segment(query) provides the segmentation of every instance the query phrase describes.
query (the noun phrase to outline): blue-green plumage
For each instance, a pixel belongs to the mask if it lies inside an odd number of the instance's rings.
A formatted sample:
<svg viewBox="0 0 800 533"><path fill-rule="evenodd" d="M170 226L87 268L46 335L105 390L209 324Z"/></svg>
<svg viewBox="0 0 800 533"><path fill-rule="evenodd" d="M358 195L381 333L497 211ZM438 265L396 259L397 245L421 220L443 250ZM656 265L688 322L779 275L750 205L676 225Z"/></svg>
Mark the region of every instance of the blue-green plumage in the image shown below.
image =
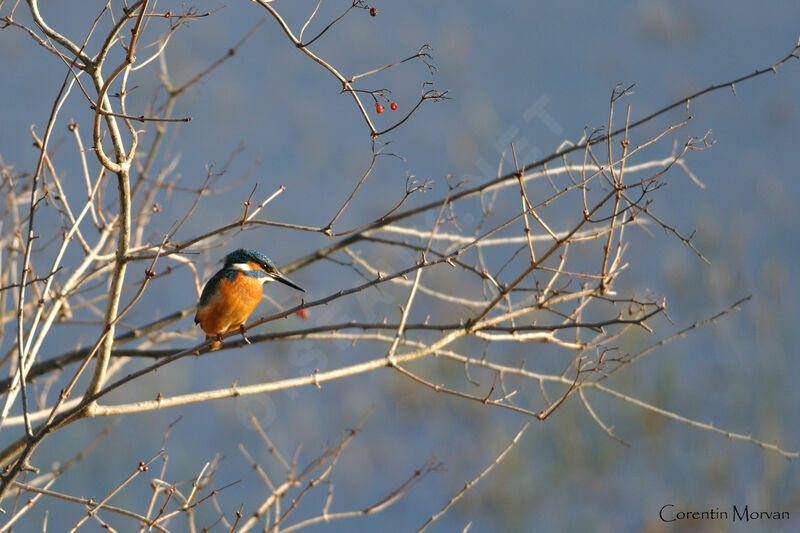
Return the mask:
<svg viewBox="0 0 800 533"><path fill-rule="evenodd" d="M238 249L225 256L225 268L230 267L235 264L239 264L253 262L262 267L266 272L277 271L277 267L275 265L268 257L257 251L249 249Z"/></svg>

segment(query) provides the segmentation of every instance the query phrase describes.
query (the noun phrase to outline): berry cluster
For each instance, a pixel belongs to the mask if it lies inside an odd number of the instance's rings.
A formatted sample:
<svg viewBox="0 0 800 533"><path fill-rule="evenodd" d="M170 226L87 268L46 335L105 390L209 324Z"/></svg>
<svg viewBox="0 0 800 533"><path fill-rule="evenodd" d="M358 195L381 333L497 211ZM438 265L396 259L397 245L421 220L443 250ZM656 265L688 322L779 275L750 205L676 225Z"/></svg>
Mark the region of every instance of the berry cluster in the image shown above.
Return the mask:
<svg viewBox="0 0 800 533"><path fill-rule="evenodd" d="M383 105L377 102L376 107L376 112L379 114L383 113L384 109ZM396 102L391 102L390 107L391 110L397 110L398 106Z"/></svg>

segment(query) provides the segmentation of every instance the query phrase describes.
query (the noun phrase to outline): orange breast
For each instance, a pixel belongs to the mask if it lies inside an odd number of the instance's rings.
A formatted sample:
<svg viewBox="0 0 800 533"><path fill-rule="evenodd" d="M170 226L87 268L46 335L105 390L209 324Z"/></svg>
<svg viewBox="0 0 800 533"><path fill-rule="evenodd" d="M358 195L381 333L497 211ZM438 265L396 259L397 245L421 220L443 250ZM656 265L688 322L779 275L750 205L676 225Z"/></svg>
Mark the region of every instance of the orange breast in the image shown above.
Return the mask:
<svg viewBox="0 0 800 533"><path fill-rule="evenodd" d="M198 310L197 317L203 330L208 336L212 336L230 331L245 323L247 319L261 300L263 288L259 281L249 276L239 274L232 282L227 279L221 279L214 295L205 306Z"/></svg>

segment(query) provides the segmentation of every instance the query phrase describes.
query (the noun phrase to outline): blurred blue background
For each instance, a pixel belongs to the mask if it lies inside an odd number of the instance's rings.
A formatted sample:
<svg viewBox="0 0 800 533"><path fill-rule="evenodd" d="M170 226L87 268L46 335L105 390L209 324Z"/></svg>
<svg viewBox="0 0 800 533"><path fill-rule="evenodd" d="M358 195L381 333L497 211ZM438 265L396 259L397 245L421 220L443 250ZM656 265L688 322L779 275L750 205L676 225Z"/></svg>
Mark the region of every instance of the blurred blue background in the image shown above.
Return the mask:
<svg viewBox="0 0 800 533"><path fill-rule="evenodd" d="M373 117L379 130L416 102L422 81L431 79L453 99L428 105L385 139L405 161L383 157L360 198L339 222L341 230L380 216L401 198L407 174L434 180L432 192L411 199L412 206L446 195L445 175L481 181L511 140L535 159L607 122L611 88L635 83L631 117L642 117L690 93L773 64L791 51L800 33L800 5L796 2L509 2L414 1L377 3L378 17L354 12L317 43L316 50L349 75L413 54L424 43L431 43L438 71L432 79L424 65L412 62L374 77L368 88L390 88L400 110ZM754 296L742 310L671 344L615 377L615 388L679 414L797 451L800 447L799 374L795 330L800 296L798 279L797 148L800 137L800 65L794 60L778 71L704 97L691 103L692 120L679 139L712 131L713 149L688 155L689 168L708 186L701 190L678 168L667 177L652 209L687 235L696 229L696 244L711 261L709 267L671 235L630 230L629 268L616 284L619 293L665 295L674 326L658 318L654 335L635 334L623 348L635 351L697 320L712 316L744 295ZM192 479L216 453L223 457L217 484L243 480L218 496L229 516L245 502L245 515L259 503L261 482L237 449L240 442L276 476L279 471L245 416L250 408L286 456L302 444L300 463L310 460L374 405L376 410L336 467L333 511L362 508L380 499L433 455L445 464L397 504L375 515L309 529L414 531L497 456L524 422L522 416L435 394L387 370L304 389L126 417L90 458L66 474L53 488L88 497L103 497L141 461L158 452L166 425L182 414L168 441L168 480ZM769 451L671 421L599 394L589 394L597 411L632 447L626 448L606 437L574 396L548 422L533 425L507 459L433 526L436 531L529 531L799 530L800 482L796 465ZM192 123L170 127L167 158L180 154L180 185L198 186L212 163L218 168L240 147L223 180L232 183L253 168L252 176L226 193L203 201L179 239L231 222L255 182L261 196L284 184L288 189L264 212L268 219L323 226L369 164L371 156L369 134L351 101L330 76L298 51L270 18L235 56L179 100L173 116L192 116ZM268 343L176 363L114 397L115 401L297 376L381 355L380 345L316 344ZM0 31L0 118L0 158L17 169L34 170L38 154L27 131L32 123L41 135L66 69L18 28ZM266 13L252 2L235 2L175 33L166 56L173 81L186 80L225 53ZM196 263L207 276L221 255L240 244L265 250L280 266L330 242L326 236L261 228L238 235L228 248L202 254ZM197 294L185 268L155 283L143 303L125 319L136 326L194 303ZM715 521L663 524L657 511L668 502L693 511L741 506L791 512L791 521L755 525ZM88 147L91 116L84 98L74 90L51 142L65 182L81 190L80 168L65 121L79 121ZM41 467L74 455L111 421L95 420L75 424L44 443L36 459ZM80 43L99 8L43 1L42 12L52 26ZM351 272L320 262L292 276L317 298L355 282ZM42 354L45 358L96 339L96 330L56 327ZM176 191L158 198L167 207L149 239L154 240L188 209L194 197ZM157 84L155 65L137 77L128 107L134 115L143 112ZM312 311L309 322L361 317L357 302ZM45 507L73 522L84 513L79 507L47 501L31 510L29 524L39 524ZM141 479L112 502L143 511L150 486ZM313 2L276 2L296 29ZM684 116L678 111L635 133L643 139ZM324 489L297 512L297 518L315 515L324 501ZM348 2L324 2L318 21L328 20ZM284 304L297 302L288 289L272 287L269 293ZM198 510L199 524L215 521L211 508ZM563 368L573 356L562 351L551 363ZM533 120L523 114L534 104L546 111ZM11 348L10 325L6 325L2 353ZM147 123L143 146L149 148L154 127ZM295 317L276 328L303 327ZM434 373L431 360L415 368ZM203 2L200 12L223 7ZM21 5L16 18L28 23ZM2 430L4 445L13 431ZM190 330L188 319L175 327Z"/></svg>

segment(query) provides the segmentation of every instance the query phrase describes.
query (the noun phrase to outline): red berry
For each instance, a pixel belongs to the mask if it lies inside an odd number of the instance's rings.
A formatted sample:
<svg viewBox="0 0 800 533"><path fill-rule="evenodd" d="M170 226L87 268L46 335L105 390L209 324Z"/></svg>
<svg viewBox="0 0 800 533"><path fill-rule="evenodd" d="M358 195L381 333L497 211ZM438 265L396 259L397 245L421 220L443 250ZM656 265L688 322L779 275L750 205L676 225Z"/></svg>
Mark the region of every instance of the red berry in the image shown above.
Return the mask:
<svg viewBox="0 0 800 533"><path fill-rule="evenodd" d="M396 110L398 106L396 102L392 102L390 106L391 110Z"/></svg>
<svg viewBox="0 0 800 533"><path fill-rule="evenodd" d="M375 17L378 13L378 9L374 7L370 7L369 12L370 16Z"/></svg>
<svg viewBox="0 0 800 533"><path fill-rule="evenodd" d="M308 313L306 309L301 309L296 312L296 313L298 316L300 318L304 320L308 318Z"/></svg>
<svg viewBox="0 0 800 533"><path fill-rule="evenodd" d="M384 109L382 105L380 104L376 104L376 112L379 114L383 113Z"/></svg>

